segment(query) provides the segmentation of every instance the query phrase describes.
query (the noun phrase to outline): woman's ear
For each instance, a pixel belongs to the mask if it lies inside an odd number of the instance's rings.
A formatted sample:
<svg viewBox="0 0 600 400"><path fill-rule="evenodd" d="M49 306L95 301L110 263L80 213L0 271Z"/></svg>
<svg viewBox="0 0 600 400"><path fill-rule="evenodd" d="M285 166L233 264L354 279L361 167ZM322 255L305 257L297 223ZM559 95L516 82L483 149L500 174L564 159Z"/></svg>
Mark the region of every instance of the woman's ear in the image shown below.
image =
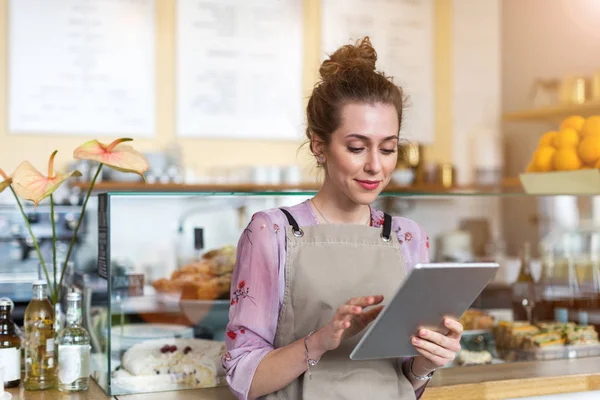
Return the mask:
<svg viewBox="0 0 600 400"><path fill-rule="evenodd" d="M315 156L319 164L324 164L326 161L325 152L326 146L324 142L319 138L316 135L312 134L311 137L311 150L312 152Z"/></svg>

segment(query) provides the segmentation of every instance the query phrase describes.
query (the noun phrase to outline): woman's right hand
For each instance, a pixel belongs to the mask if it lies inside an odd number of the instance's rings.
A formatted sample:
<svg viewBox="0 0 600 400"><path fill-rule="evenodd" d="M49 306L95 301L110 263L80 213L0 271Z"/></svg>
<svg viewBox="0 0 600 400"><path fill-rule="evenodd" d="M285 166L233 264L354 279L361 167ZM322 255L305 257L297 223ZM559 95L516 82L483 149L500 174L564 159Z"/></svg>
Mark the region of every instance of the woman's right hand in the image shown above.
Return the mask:
<svg viewBox="0 0 600 400"><path fill-rule="evenodd" d="M376 307L365 310L365 308L380 304L383 300L383 295L374 295L376 296L356 297L351 299L346 303L338 308L336 313L329 323L314 334L319 339L319 347L324 351L334 350L340 345L342 341L359 333L371 322L379 315L384 306L380 305Z"/></svg>

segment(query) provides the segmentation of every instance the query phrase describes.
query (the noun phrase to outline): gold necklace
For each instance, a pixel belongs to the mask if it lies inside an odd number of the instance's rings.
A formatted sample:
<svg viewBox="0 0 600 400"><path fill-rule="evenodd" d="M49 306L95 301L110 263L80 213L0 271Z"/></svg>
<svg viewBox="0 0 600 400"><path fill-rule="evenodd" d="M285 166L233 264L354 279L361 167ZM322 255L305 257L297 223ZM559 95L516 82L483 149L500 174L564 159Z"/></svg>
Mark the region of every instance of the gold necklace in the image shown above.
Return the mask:
<svg viewBox="0 0 600 400"><path fill-rule="evenodd" d="M331 224L331 223L320 210L317 206L313 199L310 199L311 204L312 204L318 213L323 219L326 223ZM366 225L370 226L371 224L371 211L369 206L369 217L367 222Z"/></svg>

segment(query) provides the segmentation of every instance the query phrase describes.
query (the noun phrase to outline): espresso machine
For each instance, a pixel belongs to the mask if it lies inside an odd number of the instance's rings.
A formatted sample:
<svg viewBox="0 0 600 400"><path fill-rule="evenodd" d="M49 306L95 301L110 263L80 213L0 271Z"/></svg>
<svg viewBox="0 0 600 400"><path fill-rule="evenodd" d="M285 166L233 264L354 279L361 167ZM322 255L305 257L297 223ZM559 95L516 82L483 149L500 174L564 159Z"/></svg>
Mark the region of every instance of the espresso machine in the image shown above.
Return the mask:
<svg viewBox="0 0 600 400"><path fill-rule="evenodd" d="M0 297L8 297L16 304L12 314L16 320L20 319L28 302L30 301L32 293L32 283L36 280L46 278L40 266L38 255L20 210L16 206L0 205ZM53 260L51 215L49 205L40 205L36 208L26 206L25 211L32 230L37 240L49 274L52 273L51 265ZM72 238L80 213L80 207L64 206L55 206L55 225L57 241L57 260L64 259ZM77 249L85 234L85 219L80 226L70 261L75 261L77 254ZM75 271L66 271L70 274ZM69 277L65 274L65 280Z"/></svg>

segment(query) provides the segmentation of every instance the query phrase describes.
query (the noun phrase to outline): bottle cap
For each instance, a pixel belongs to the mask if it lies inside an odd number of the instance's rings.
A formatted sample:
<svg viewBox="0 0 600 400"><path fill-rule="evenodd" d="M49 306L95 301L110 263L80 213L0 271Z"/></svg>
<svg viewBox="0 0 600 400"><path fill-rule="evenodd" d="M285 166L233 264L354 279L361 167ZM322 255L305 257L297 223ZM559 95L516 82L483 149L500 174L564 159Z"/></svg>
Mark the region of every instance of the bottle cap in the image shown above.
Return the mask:
<svg viewBox="0 0 600 400"><path fill-rule="evenodd" d="M69 292L66 297L67 301L77 301L81 300L81 296L80 293L74 292Z"/></svg>
<svg viewBox="0 0 600 400"><path fill-rule="evenodd" d="M7 306L12 308L12 304L10 300L6 299L0 299L0 307L5 307Z"/></svg>
<svg viewBox="0 0 600 400"><path fill-rule="evenodd" d="M33 282L33 286L47 286L47 282L44 280L37 280Z"/></svg>

